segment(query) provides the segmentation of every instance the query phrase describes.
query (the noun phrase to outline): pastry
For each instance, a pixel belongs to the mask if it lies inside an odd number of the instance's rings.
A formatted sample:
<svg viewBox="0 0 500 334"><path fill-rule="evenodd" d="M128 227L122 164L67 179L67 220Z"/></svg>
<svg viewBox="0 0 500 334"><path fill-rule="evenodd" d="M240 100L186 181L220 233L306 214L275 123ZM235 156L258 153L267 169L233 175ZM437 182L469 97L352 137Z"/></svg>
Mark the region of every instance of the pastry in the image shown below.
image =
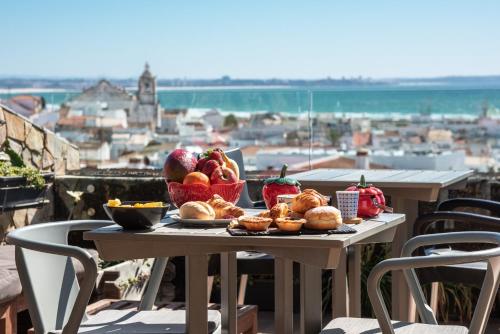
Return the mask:
<svg viewBox="0 0 500 334"><path fill-rule="evenodd" d="M217 219L223 218L225 216L232 216L237 218L245 214L244 210L236 206L230 202L225 201L221 196L216 194L206 202L214 209L215 213Z"/></svg>
<svg viewBox="0 0 500 334"><path fill-rule="evenodd" d="M309 210L316 207L323 206L327 205L327 201L326 197L322 195L318 192L312 189L306 189L301 193L293 198L291 205L291 210L298 213L304 213Z"/></svg>
<svg viewBox="0 0 500 334"><path fill-rule="evenodd" d="M293 219L300 219L304 218L304 214L303 213L299 213L291 211L290 213L289 211L289 217Z"/></svg>
<svg viewBox="0 0 500 334"><path fill-rule="evenodd" d="M271 210L267 210L260 212L257 216L257 217L270 218L271 218L270 211Z"/></svg>
<svg viewBox="0 0 500 334"><path fill-rule="evenodd" d="M191 201L183 204L179 209L179 214L182 219L194 219L207 220L211 220L215 219L215 212L213 208L205 202L201 201Z"/></svg>
<svg viewBox="0 0 500 334"><path fill-rule="evenodd" d="M276 218L275 222L279 229L280 230L293 232L298 231L302 228L302 225L306 223L306 219L295 219L288 217L284 218Z"/></svg>
<svg viewBox="0 0 500 334"><path fill-rule="evenodd" d="M270 219L271 217L274 221L275 220L278 218L282 218L287 217L289 212L289 208L287 204L285 203L277 203L277 204L273 206L270 210Z"/></svg>
<svg viewBox="0 0 500 334"><path fill-rule="evenodd" d="M273 221L271 218L267 218L254 216L240 216L238 219L238 223L246 228L247 230L252 231L266 231L272 222Z"/></svg>
<svg viewBox="0 0 500 334"><path fill-rule="evenodd" d="M319 207L313 208L307 211L304 216L306 220L305 227L310 229L323 230L337 229L342 224L341 211L331 206L321 206Z"/></svg>

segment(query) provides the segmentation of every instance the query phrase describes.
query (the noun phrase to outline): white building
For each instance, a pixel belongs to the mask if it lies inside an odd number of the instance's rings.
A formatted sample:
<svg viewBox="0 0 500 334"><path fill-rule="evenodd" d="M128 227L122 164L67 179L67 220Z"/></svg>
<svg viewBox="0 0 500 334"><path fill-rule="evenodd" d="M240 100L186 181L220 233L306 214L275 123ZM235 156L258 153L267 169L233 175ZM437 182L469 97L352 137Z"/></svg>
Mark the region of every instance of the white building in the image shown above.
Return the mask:
<svg viewBox="0 0 500 334"><path fill-rule="evenodd" d="M466 169L465 160L466 157L465 152L460 150L460 151L427 152L389 151L375 151L370 154L370 161L374 163L386 166L393 169L412 169L435 170L462 170Z"/></svg>
<svg viewBox="0 0 500 334"><path fill-rule="evenodd" d="M110 145L106 141L102 142L91 142L79 143L80 160L84 163L88 165L94 165L102 163L109 161L111 157L110 150Z"/></svg>

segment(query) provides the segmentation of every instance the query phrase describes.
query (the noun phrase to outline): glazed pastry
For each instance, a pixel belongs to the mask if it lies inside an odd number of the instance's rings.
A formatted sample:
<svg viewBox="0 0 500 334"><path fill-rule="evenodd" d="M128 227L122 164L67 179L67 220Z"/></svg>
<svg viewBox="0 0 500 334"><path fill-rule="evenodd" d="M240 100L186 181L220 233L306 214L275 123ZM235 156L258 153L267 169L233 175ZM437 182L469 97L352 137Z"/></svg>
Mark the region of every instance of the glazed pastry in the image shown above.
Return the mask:
<svg viewBox="0 0 500 334"><path fill-rule="evenodd" d="M306 228L320 230L326 230L335 229L342 225L341 211L331 206L320 206L309 210L305 213L304 217L306 221L305 226Z"/></svg>
<svg viewBox="0 0 500 334"><path fill-rule="evenodd" d="M285 203L277 203L277 204L273 206L270 210L270 219L271 217L274 221L275 220L278 218L282 218L287 217L289 212L289 208L287 204Z"/></svg>
<svg viewBox="0 0 500 334"><path fill-rule="evenodd" d="M237 218L245 214L244 210L238 207L231 203L226 201L219 195L215 194L211 199L206 202L214 209L216 218L217 219L223 218L225 216L229 215Z"/></svg>
<svg viewBox="0 0 500 334"><path fill-rule="evenodd" d="M321 206L325 206L328 205L328 198L320 193L314 189L306 189L302 192L311 194L315 196L320 200L321 204Z"/></svg>
<svg viewBox="0 0 500 334"><path fill-rule="evenodd" d="M272 222L273 220L270 218L266 218L254 216L240 216L238 219L238 223L246 228L247 230L252 231L266 231Z"/></svg>
<svg viewBox="0 0 500 334"><path fill-rule="evenodd" d="M199 201L190 201L192 202L187 202L182 205L179 209L179 214L182 219L192 219L211 220L215 219L215 212L213 208L205 202Z"/></svg>
<svg viewBox="0 0 500 334"><path fill-rule="evenodd" d="M285 218L278 218L274 221L280 230L293 232L298 231L302 228L302 225L306 223L306 219L295 219L287 217Z"/></svg>
<svg viewBox="0 0 500 334"><path fill-rule="evenodd" d="M323 206L327 205L327 199L322 195L316 191L312 189L306 189L300 194L294 197L291 204L291 210L298 213L304 213L309 210L316 207Z"/></svg>

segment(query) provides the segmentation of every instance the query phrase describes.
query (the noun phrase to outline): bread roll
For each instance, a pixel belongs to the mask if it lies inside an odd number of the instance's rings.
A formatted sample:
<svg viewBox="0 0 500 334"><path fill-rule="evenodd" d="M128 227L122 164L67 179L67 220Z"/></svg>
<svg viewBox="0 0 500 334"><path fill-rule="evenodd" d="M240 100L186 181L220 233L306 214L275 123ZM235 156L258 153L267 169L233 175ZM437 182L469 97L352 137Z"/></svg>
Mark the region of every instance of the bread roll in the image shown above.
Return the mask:
<svg viewBox="0 0 500 334"><path fill-rule="evenodd" d="M214 210L211 206L204 202L200 201L190 201L192 202L187 202L182 205L179 210L180 217L183 219L194 219L207 220L211 220L215 219L215 214Z"/></svg>
<svg viewBox="0 0 500 334"><path fill-rule="evenodd" d="M327 199L322 195L318 192L312 189L306 189L301 193L293 198L291 205L291 210L298 213L304 213L309 210L316 207L323 206L327 205Z"/></svg>
<svg viewBox="0 0 500 334"><path fill-rule="evenodd" d="M338 228L342 223L341 211L331 206L321 206L309 210L305 213L304 217L306 220L305 227L310 229L323 230L329 230Z"/></svg>

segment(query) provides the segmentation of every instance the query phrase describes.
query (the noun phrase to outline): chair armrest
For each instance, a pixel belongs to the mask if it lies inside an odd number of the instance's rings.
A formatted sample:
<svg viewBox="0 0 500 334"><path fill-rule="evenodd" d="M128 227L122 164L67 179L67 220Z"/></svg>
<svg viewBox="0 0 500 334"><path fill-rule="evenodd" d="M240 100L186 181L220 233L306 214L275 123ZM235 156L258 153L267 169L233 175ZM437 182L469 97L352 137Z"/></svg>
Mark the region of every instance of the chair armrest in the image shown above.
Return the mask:
<svg viewBox="0 0 500 334"><path fill-rule="evenodd" d="M456 222L467 223L472 223L479 227L487 229L491 229L495 230L500 229L500 218L471 213L464 212L448 211L439 211L432 213L418 217L414 225L414 235L421 235L426 234L429 226L435 223L443 223L444 221L451 220Z"/></svg>
<svg viewBox="0 0 500 334"><path fill-rule="evenodd" d="M420 247L441 244L466 243L486 244L494 244L500 247L500 233L495 232L477 231L469 231L467 232L457 232L433 234L423 235L414 237L407 241L403 247L401 254L401 258L406 258L411 257L413 252ZM470 257L475 254L478 254L478 256L482 256L480 251L474 251L472 252L449 255L450 256L457 259L463 257L465 262L461 263L474 262ZM438 265L458 264L456 263L444 263L442 264L435 264ZM447 255L439 255L439 258L445 259ZM417 258L416 256L411 259Z"/></svg>
<svg viewBox="0 0 500 334"><path fill-rule="evenodd" d="M419 247L442 243L460 243L464 242L479 243L490 243L500 245L500 233L490 232L455 232L420 236L412 238L405 245L402 252L406 257L397 258L385 260L377 264L372 270L368 278L367 285L369 298L380 326L383 333L395 333L380 288L380 283L382 278L387 272L395 270L403 270L412 295L415 300L419 314L425 323L437 324L435 317L430 308L427 304L416 275L413 269L482 261L500 256L500 247L484 250L458 254L453 254L410 257L412 252Z"/></svg>
<svg viewBox="0 0 500 334"><path fill-rule="evenodd" d="M441 202L438 206L437 211L452 211L458 208L474 208L488 210L493 215L500 217L500 202L493 201L489 200L472 198L455 198L457 199L452 199Z"/></svg>

